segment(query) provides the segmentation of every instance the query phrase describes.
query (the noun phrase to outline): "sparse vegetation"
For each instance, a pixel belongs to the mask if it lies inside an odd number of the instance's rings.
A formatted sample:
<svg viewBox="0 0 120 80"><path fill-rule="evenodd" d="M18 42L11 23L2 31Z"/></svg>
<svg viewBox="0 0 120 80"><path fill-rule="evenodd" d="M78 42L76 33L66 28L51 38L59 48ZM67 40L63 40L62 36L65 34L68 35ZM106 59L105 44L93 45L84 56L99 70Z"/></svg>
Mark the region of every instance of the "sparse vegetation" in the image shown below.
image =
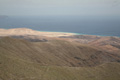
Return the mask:
<svg viewBox="0 0 120 80"><path fill-rule="evenodd" d="M77 44L75 43L71 43L66 41L60 40L53 40L46 42L30 42L23 40L6 37L7 38L4 38L0 39L0 80L119 80L120 78L120 63L117 62L120 58L116 56L118 55L112 55L111 53L103 52L105 51L100 51L96 49L86 45Z"/></svg>

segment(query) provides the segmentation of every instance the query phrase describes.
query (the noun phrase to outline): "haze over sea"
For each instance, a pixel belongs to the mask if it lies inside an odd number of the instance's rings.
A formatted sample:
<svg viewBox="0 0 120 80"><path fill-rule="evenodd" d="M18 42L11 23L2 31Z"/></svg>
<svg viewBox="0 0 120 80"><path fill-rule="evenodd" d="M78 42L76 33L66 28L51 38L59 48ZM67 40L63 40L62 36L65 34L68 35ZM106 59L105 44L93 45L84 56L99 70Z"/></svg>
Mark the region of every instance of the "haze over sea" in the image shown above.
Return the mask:
<svg viewBox="0 0 120 80"><path fill-rule="evenodd" d="M0 28L10 29L11 28L29 28L40 31L46 31L63 32L67 32L83 34L95 35L110 36L119 36L120 38L120 17L116 16L9 16L9 17L2 19L0 19Z"/></svg>

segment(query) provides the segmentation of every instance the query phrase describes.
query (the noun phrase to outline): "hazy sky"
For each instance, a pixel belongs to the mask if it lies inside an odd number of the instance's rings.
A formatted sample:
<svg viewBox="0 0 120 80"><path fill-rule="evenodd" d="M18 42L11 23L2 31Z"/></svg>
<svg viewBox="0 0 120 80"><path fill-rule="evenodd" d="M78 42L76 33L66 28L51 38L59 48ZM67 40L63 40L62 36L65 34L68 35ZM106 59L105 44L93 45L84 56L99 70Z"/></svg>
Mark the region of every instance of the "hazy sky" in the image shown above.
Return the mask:
<svg viewBox="0 0 120 80"><path fill-rule="evenodd" d="M41 15L120 15L120 0L0 0L0 15L38 15L36 16Z"/></svg>

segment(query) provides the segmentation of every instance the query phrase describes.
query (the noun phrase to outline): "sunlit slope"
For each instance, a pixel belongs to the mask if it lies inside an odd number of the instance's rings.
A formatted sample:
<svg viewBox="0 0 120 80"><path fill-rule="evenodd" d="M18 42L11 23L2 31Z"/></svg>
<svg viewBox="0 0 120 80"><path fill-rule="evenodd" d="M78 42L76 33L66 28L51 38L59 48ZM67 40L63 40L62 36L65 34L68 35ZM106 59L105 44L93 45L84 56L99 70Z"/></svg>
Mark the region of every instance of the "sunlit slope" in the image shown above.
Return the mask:
<svg viewBox="0 0 120 80"><path fill-rule="evenodd" d="M53 40L46 42L39 42L33 43L23 40L8 38L3 38L1 39L0 40L0 53L5 55L8 56L9 56L28 61L41 64L42 65L48 65L65 66L71 66L75 67L82 66L93 66L101 64L105 62L119 62L120 60L120 56L110 53L102 51L96 49L86 45L82 45L77 43L71 43L66 41L60 40Z"/></svg>
<svg viewBox="0 0 120 80"><path fill-rule="evenodd" d="M120 77L120 72L119 56L113 55L113 54L101 51L98 50L86 45L83 45L60 40L54 40L46 42L41 42L33 43L23 40L8 38L9 37L0 39L0 79L3 80L49 80L118 80Z"/></svg>
<svg viewBox="0 0 120 80"><path fill-rule="evenodd" d="M21 60L14 58L15 59L11 58L8 58L4 56L0 56L1 61L0 68L0 79L3 80L22 80L20 79L25 80L119 80L120 78L120 73L119 75L120 69L120 64L118 63L108 63L95 67L64 67L60 66L62 67L52 66L41 66L38 64L27 62L23 60ZM5 59L2 59L3 58Z"/></svg>

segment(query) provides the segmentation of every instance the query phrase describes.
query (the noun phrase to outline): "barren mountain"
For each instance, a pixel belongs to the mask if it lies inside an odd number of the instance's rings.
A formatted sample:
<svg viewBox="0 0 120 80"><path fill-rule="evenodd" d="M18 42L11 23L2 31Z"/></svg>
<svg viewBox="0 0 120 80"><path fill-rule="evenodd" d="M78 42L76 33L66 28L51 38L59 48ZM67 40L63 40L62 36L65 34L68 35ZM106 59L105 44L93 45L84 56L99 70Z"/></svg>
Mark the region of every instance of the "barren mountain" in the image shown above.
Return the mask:
<svg viewBox="0 0 120 80"><path fill-rule="evenodd" d="M45 42L49 40L53 39L53 40L57 38L57 39L61 39L66 40L72 42L76 42L84 44L90 45L94 47L98 47L99 49L103 49L103 50L111 52L118 53L120 54L120 38L118 37L101 36L89 35L77 35L72 33L68 33L52 32L44 32L36 31L31 29L25 28L16 28L14 29L0 29L0 37L9 36L13 37L14 38L18 38L23 39L34 42Z"/></svg>
<svg viewBox="0 0 120 80"><path fill-rule="evenodd" d="M116 78L116 80L120 78L119 76L120 76L119 72L120 70L118 67L120 66L119 61L120 63L120 56L119 56L116 54L114 54L102 51L99 50L89 46L76 43L71 43L67 41L59 40L52 40L45 42L31 42L19 39L15 39L7 37L0 39L0 79L3 80L12 80L14 79L19 80L23 79L24 80L68 80L94 80L92 79L99 80L108 80ZM112 75L113 77L110 76Z"/></svg>
<svg viewBox="0 0 120 80"><path fill-rule="evenodd" d="M114 37L106 36L102 36L88 35L75 35L71 36L61 36L60 38L66 39L72 42L76 42L89 45L97 48L102 49L106 51L108 51L114 53L119 53L120 55L120 38L118 37L116 37L112 36Z"/></svg>
<svg viewBox="0 0 120 80"><path fill-rule="evenodd" d="M9 30L4 29L0 29L0 80L119 80L120 78L120 49L120 38L118 37L105 37L90 35L77 35L70 33L47 32L41 32L29 29L23 28L18 28L16 29L7 29ZM10 37L5 37L5 36L9 36Z"/></svg>

